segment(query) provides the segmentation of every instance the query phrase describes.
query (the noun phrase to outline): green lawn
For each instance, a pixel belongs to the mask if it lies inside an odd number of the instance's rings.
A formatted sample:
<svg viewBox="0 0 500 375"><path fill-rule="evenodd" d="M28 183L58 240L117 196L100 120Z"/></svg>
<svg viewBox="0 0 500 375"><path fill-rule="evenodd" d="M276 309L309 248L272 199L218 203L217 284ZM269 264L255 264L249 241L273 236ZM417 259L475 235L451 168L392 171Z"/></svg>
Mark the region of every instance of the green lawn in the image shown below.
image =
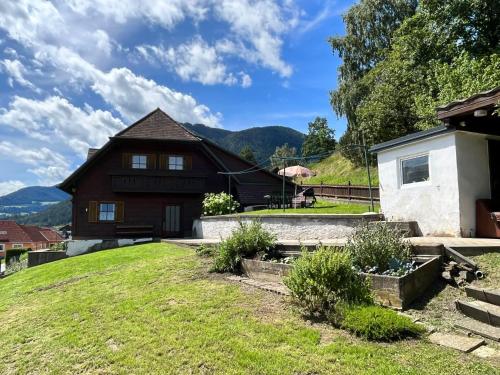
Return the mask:
<svg viewBox="0 0 500 375"><path fill-rule="evenodd" d="M492 374L498 371L484 360L432 345L425 341L407 341L394 344L378 344L365 342L325 325L307 323L296 312L274 295L227 281L221 276L206 273L207 265L191 251L166 244L148 244L80 256L25 270L0 281L0 318L2 322L0 341L3 357L0 363L0 374L54 373L59 374L92 373L97 374L239 374L440 374Z"/></svg>
<svg viewBox="0 0 500 375"><path fill-rule="evenodd" d="M286 209L284 212L283 209L269 209L246 212L242 214L258 215L281 214L285 213L286 214L359 214L371 211L370 202L364 203L338 202L334 202L318 200L314 207L308 208ZM379 212L380 208L379 204L375 202L375 211Z"/></svg>

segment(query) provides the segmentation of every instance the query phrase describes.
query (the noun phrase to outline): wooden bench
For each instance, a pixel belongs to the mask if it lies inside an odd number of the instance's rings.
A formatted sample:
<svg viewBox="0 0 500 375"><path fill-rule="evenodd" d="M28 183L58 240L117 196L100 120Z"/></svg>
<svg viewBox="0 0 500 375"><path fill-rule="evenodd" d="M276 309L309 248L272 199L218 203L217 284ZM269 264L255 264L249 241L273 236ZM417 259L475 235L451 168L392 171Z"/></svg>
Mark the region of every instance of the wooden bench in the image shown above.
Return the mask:
<svg viewBox="0 0 500 375"><path fill-rule="evenodd" d="M116 235L131 236L137 236L142 235L153 236L153 225L116 225L115 229L116 229Z"/></svg>

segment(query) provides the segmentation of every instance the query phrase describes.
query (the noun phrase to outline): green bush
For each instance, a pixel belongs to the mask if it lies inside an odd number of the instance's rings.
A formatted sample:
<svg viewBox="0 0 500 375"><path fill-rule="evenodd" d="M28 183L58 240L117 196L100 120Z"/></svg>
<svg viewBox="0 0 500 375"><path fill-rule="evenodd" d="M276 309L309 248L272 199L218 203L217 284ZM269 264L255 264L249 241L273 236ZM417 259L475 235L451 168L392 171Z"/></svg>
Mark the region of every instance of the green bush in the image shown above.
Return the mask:
<svg viewBox="0 0 500 375"><path fill-rule="evenodd" d="M21 258L22 255L28 253L26 252L31 251L31 249L23 248L19 248L14 249L10 249L6 251L5 260L6 258L6 264L8 264L12 262L19 262Z"/></svg>
<svg viewBox="0 0 500 375"><path fill-rule="evenodd" d="M239 271L241 259L245 257L251 257L260 252L270 252L275 246L276 236L263 229L261 223L257 221L254 221L249 224L241 223L239 228L233 232L231 236L220 243L217 249L216 256L212 270L216 272L235 272Z"/></svg>
<svg viewBox="0 0 500 375"><path fill-rule="evenodd" d="M213 256L215 251L214 247L203 244L202 244L195 248L195 252L198 256L207 257Z"/></svg>
<svg viewBox="0 0 500 375"><path fill-rule="evenodd" d="M417 337L424 333L425 329L421 326L411 321L408 317L402 316L391 310L378 306L356 306L345 308L342 313L343 319L341 327L359 336L369 340L378 341L393 341L409 337Z"/></svg>
<svg viewBox="0 0 500 375"><path fill-rule="evenodd" d="M223 215L233 213L237 211L239 204L231 195L223 192L217 194L215 193L206 193L203 202L203 215L208 216Z"/></svg>
<svg viewBox="0 0 500 375"><path fill-rule="evenodd" d="M379 273L388 270L392 259L402 262L410 260L411 254L411 246L409 241L405 240L401 232L393 228L386 223L380 223L362 224L348 240L344 249L351 254L354 265L365 271L369 268L376 268Z"/></svg>
<svg viewBox="0 0 500 375"><path fill-rule="evenodd" d="M293 298L310 313L331 314L340 304L361 304L373 302L367 282L354 268L348 253L332 248L321 247L315 252L303 251L302 256L296 260L288 276L284 278L284 283L290 290Z"/></svg>

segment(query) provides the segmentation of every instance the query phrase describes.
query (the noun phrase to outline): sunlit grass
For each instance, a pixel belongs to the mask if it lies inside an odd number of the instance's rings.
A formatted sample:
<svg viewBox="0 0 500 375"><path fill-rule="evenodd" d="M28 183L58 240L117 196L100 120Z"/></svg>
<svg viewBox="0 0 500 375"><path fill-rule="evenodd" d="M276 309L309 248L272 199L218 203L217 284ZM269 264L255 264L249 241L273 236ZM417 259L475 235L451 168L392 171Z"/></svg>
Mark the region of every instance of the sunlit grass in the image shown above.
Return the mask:
<svg viewBox="0 0 500 375"><path fill-rule="evenodd" d="M0 374L69 374L82 373L105 374L240 374L436 374L440 373L493 374L496 370L487 363L474 357L438 347L424 341L406 341L394 344L378 344L361 341L331 327L308 324L296 311L279 302L277 296L226 281L222 276L208 274L203 260L195 256L193 251L166 244L148 244L100 252L67 259L21 271L0 281L0 318L2 325L0 344L1 349Z"/></svg>

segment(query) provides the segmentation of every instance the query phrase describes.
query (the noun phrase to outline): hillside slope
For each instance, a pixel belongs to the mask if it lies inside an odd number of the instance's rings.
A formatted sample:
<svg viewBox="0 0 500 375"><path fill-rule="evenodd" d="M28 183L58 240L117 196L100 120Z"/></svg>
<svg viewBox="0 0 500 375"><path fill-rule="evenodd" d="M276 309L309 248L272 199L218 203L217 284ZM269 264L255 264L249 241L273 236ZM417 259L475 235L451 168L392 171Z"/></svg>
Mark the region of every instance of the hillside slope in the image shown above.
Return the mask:
<svg viewBox="0 0 500 375"><path fill-rule="evenodd" d="M32 186L30 187L23 188L9 194L0 197L0 218L14 215L35 213L45 210L50 205L69 199L69 195L55 187L37 186Z"/></svg>
<svg viewBox="0 0 500 375"><path fill-rule="evenodd" d="M287 308L283 299L277 295L229 281L223 276L208 273L206 261L194 255L194 251L167 244L154 243L87 254L23 270L0 281L0 319L4 327L0 336L1 349L0 374L313 374L359 374L368 372L372 374L494 374L493 366L473 355L465 356L422 340L407 340L397 343L372 343L350 337L327 325L304 321L296 309Z"/></svg>
<svg viewBox="0 0 500 375"><path fill-rule="evenodd" d="M67 224L71 222L72 218L71 212L72 208L70 199L56 204L48 206L46 209L40 212L29 214L31 215L15 216L9 217L10 220L14 220L20 224L27 224L45 226L55 226Z"/></svg>
<svg viewBox="0 0 500 375"><path fill-rule="evenodd" d="M184 125L190 130L199 135L210 140L231 151L238 154L244 146L250 146L254 152L256 159L260 161L269 158L274 152L277 146L287 143L291 146L296 148L299 155L305 136L305 135L289 127L279 126L255 127L239 131L231 131L222 129L212 128L199 124L194 124L185 123Z"/></svg>
<svg viewBox="0 0 500 375"><path fill-rule="evenodd" d="M316 172L316 176L302 180L304 184L318 184L322 182L325 184L336 184L341 185L348 184L349 180L354 185L368 185L367 169L364 166L358 167L337 152L329 157L317 163L312 164L307 167ZM378 186L378 171L376 167L370 167L371 177L372 186Z"/></svg>

